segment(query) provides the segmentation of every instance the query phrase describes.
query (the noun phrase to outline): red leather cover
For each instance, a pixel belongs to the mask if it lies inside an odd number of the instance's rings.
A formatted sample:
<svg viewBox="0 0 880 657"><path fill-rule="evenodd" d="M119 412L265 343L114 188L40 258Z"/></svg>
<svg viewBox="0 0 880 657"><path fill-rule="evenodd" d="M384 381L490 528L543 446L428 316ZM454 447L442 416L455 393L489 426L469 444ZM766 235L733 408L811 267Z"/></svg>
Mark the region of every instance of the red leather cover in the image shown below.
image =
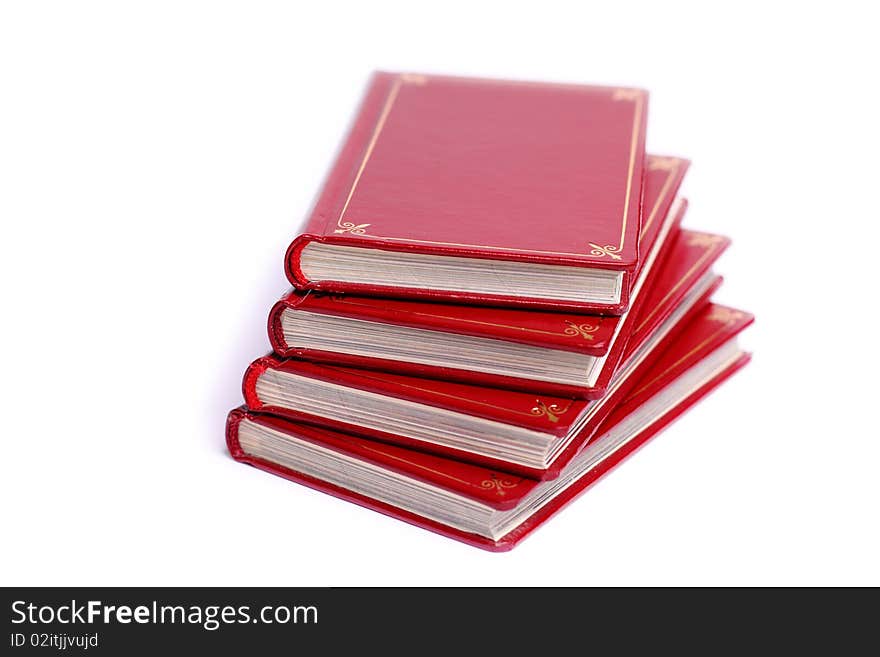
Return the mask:
<svg viewBox="0 0 880 657"><path fill-rule="evenodd" d="M535 486L535 482L499 471L486 469L452 460L295 423L238 409L231 412L227 424L227 445L233 457L256 467L452 538L486 549L497 551L510 549L592 484L612 469L718 385L748 362L749 356L745 354L734 363L700 387L680 403L673 406L626 444L589 471L526 521L497 541L461 531L382 502L246 454L238 444L238 426L245 417L381 466L485 502L498 509L510 508ZM597 435L602 435L683 373L735 335L753 320L747 313L712 304L706 307L648 374L637 392L629 396L599 428Z"/></svg>
<svg viewBox="0 0 880 657"><path fill-rule="evenodd" d="M281 326L281 316L287 308L417 328L476 336L601 356L609 350L619 317L555 312L531 309L466 306L446 303L292 291L280 300L270 312L268 326L270 340L274 351L283 357L300 357L322 362L334 362L446 378L428 367L409 369L398 361L382 361L344 354L305 349L286 343ZM642 254L647 253L655 242L690 162L679 158L649 155L644 187L645 221L639 234L639 249ZM636 274L641 271L642 260Z"/></svg>
<svg viewBox="0 0 880 657"><path fill-rule="evenodd" d="M604 318L616 327L619 321L623 324L607 355L602 372L593 388L542 381L536 381L488 373L386 359L369 358L357 355L315 350L281 349L280 314L292 301L284 299L275 306L270 314L269 323L273 346L278 353L319 362L333 363L427 378L577 399L596 399L603 396L614 373L623 359L649 338L659 325L666 320L721 254L728 243L726 238L682 229L680 237L669 237L668 251L647 277L646 288L632 310L620 318ZM506 310L507 317L517 316L516 322L521 325L540 320L531 326L543 326L549 333L567 316L551 313ZM483 337L507 338L498 335L493 327L481 327ZM580 315L578 327L598 318ZM640 310L643 305L646 310L642 315L649 315L650 323L640 321ZM627 339L637 324L643 324L645 328ZM375 320L381 319L378 306L370 306L377 308ZM418 303L420 309L434 304ZM333 301L326 301L327 306L338 304ZM485 309L463 308L464 311ZM352 297L344 297L342 303Z"/></svg>
<svg viewBox="0 0 880 657"><path fill-rule="evenodd" d="M331 170L302 235L293 240L286 257L286 273L296 288L369 295L412 297L488 305L503 304L562 307L559 302L542 299L307 280L299 266L299 254L309 241L463 257L499 259L626 271L622 301L615 305L564 304L570 309L593 308L615 313L626 310L631 273L637 266L647 93L636 89L487 80L377 72L372 79L351 130Z"/></svg>

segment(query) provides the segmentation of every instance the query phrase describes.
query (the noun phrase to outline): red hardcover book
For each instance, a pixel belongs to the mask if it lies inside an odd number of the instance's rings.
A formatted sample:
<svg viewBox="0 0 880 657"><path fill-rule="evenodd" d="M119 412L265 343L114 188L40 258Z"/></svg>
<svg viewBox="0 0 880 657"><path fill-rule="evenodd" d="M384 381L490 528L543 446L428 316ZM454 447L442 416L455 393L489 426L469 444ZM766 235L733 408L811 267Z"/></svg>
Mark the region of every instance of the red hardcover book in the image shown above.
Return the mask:
<svg viewBox="0 0 880 657"><path fill-rule="evenodd" d="M597 437L570 460L556 480L540 482L496 469L490 469L325 429L238 409L231 411L227 425L227 445L235 459L424 528L494 552L511 548L747 362L749 357L736 345L736 335L752 320L748 314L712 304L694 319L643 377L638 391L620 405L599 429Z"/></svg>
<svg viewBox="0 0 880 657"><path fill-rule="evenodd" d="M278 302L269 313L268 329L273 350L282 357L294 357L450 380L471 381L495 386L530 389L539 392L597 396L600 392L592 389L601 369L595 358L605 356L616 343L624 344L626 335L618 329L624 318L525 309L466 306L414 300L291 292ZM643 280L663 261L685 208L683 202L673 209L673 200L689 164L680 158L649 156L645 184L646 219L639 234L639 249L644 256L637 271L632 299L649 294ZM565 381L563 373L577 369L577 381Z"/></svg>
<svg viewBox="0 0 880 657"><path fill-rule="evenodd" d="M661 344L652 335L666 336L717 287L717 278L709 273L702 276L689 269L690 283L681 287L667 302L670 306L663 314L665 321L635 349L631 350L616 377L604 376L608 394L593 403L577 398L506 389L295 360L282 360L270 355L254 362L244 375L243 392L247 405L253 409L438 453L539 478L553 477L576 447L575 436L591 434L627 388L627 380L640 368L649 365L651 353ZM663 282L667 290L679 282L668 279ZM698 254L703 247L688 247Z"/></svg>
<svg viewBox="0 0 880 657"><path fill-rule="evenodd" d="M449 301L466 304L522 306L621 313L627 308L633 275L637 268L647 103L647 93L637 89L517 82L403 74L379 73L374 76L353 124L301 236L292 241L285 260L288 277L297 289Z"/></svg>

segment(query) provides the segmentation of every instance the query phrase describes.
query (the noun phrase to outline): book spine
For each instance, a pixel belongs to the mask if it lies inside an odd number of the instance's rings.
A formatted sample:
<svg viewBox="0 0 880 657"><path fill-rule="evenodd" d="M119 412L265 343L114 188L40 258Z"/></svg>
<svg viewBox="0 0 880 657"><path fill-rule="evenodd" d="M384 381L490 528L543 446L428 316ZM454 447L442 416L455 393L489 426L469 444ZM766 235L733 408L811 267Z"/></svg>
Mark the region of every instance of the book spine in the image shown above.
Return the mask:
<svg viewBox="0 0 880 657"><path fill-rule="evenodd" d="M317 238L315 235L306 233L297 236L288 247L285 257L285 273L290 283L298 290L307 290L314 289L314 285L303 273L300 264L300 257L303 250L310 242Z"/></svg>
<svg viewBox="0 0 880 657"><path fill-rule="evenodd" d="M286 310L296 310L306 297L298 297L291 295L276 302L270 310L267 321L267 330L270 344L274 352L283 358L306 358L310 350L298 348L294 345L289 345L285 338L282 323L282 316ZM333 359L327 362L335 362Z"/></svg>
<svg viewBox="0 0 880 657"><path fill-rule="evenodd" d="M226 442L229 453L236 460L241 461L245 458L245 454L240 445L238 436L239 426L241 422L246 416L246 410L240 407L230 411L227 418L226 431Z"/></svg>
<svg viewBox="0 0 880 657"><path fill-rule="evenodd" d="M261 410L264 405L257 395L256 386L257 379L268 369L279 365L279 360L271 356L266 356L256 360L249 365L245 372L242 382L242 393L248 408L252 410Z"/></svg>

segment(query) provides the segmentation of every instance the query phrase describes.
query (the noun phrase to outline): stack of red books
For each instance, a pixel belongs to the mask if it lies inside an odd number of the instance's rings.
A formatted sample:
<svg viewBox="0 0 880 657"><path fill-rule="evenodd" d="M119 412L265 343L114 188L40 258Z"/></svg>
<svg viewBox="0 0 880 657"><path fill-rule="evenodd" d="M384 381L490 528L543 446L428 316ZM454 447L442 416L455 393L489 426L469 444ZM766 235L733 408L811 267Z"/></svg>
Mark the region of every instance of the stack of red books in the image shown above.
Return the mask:
<svg viewBox="0 0 880 657"><path fill-rule="evenodd" d="M709 301L722 280L711 270L729 239L680 227L687 205L677 194L688 167L686 159L645 154L647 92L637 89L548 84L376 73L302 235L288 248L284 268L294 288L270 310L268 325L273 354L256 360L244 375L245 406L229 413L226 440L235 459L462 541L493 550L507 550L748 361L735 339L753 316Z"/></svg>

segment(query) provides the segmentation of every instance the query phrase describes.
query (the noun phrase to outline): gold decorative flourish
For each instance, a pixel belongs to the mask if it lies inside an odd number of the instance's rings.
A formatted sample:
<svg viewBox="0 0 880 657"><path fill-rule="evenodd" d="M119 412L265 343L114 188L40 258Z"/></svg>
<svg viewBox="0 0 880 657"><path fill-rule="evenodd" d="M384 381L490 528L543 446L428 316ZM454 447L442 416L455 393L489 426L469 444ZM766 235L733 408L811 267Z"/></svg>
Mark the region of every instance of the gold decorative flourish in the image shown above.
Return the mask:
<svg viewBox="0 0 880 657"><path fill-rule="evenodd" d="M423 75L410 73L400 74L400 80L405 83L423 85L427 83L427 77Z"/></svg>
<svg viewBox="0 0 880 657"><path fill-rule="evenodd" d="M621 260L621 258L618 254L622 247L621 246L609 245L601 246L597 244L590 242L589 245L592 249L589 254L597 257L608 256L617 260Z"/></svg>
<svg viewBox="0 0 880 657"><path fill-rule="evenodd" d="M564 331L565 334L571 336L575 336L579 335L588 340L592 340L595 338L591 334L596 332L600 328L598 324L594 325L585 323L581 324L577 324L569 320L565 320L565 322L568 326Z"/></svg>
<svg viewBox="0 0 880 657"><path fill-rule="evenodd" d="M546 416L550 421L554 423L558 422L560 416L566 413L569 409L571 404L570 404L564 408L555 403L548 405L538 398L536 404L531 410L531 414L538 416Z"/></svg>
<svg viewBox="0 0 880 657"><path fill-rule="evenodd" d="M679 162L676 158L666 157L650 156L648 159L648 166L649 170L653 170L672 171L678 168Z"/></svg>
<svg viewBox="0 0 880 657"><path fill-rule="evenodd" d="M489 479L486 479L481 482L481 487L484 489L493 489L499 496L503 496L507 493L505 491L516 487L519 482L509 479L499 477L493 473Z"/></svg>
<svg viewBox="0 0 880 657"><path fill-rule="evenodd" d="M727 325L731 325L745 318L747 316L743 312L722 306L714 306L709 314L708 319L712 321L716 321Z"/></svg>
<svg viewBox="0 0 880 657"><path fill-rule="evenodd" d="M694 233L689 233L687 239L687 245L697 247L713 247L724 241L723 236L706 233Z"/></svg>
<svg viewBox="0 0 880 657"><path fill-rule="evenodd" d="M357 225L348 221L338 223L339 228L335 229L333 233L349 233L353 235L364 235L366 232L366 228L370 226L370 223L358 224Z"/></svg>
<svg viewBox="0 0 880 657"><path fill-rule="evenodd" d="M614 90L613 97L614 100L626 100L635 101L642 97L643 93L641 90L633 88L618 88Z"/></svg>

